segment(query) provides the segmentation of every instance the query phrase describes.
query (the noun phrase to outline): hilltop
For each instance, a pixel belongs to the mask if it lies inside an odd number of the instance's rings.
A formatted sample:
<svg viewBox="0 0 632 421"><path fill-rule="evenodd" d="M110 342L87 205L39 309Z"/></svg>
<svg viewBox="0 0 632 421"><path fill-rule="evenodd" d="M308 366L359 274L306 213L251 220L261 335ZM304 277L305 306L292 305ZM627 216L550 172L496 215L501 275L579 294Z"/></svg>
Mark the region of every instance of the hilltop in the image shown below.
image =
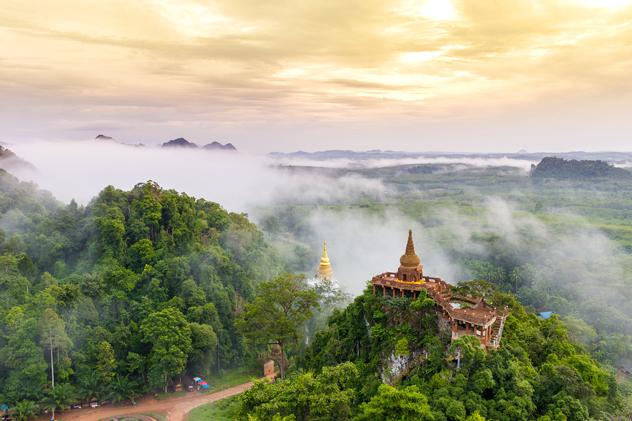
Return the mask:
<svg viewBox="0 0 632 421"><path fill-rule="evenodd" d="M171 147L192 148L198 148L198 145L192 142L191 142L184 138L180 137L180 138L170 140L162 144L162 147Z"/></svg>
<svg viewBox="0 0 632 421"><path fill-rule="evenodd" d="M233 144L231 143L221 144L220 142L214 141L212 142L207 144L203 146L203 149L210 150L236 151L237 150Z"/></svg>
<svg viewBox="0 0 632 421"><path fill-rule="evenodd" d="M562 158L552 157L545 157L536 165L532 166L530 174L533 178L583 179L590 178L632 178L632 173L624 169L615 167L607 162L600 160L567 160Z"/></svg>
<svg viewBox="0 0 632 421"><path fill-rule="evenodd" d="M35 167L30 163L19 157L12 151L4 146L0 145L0 168L7 170L26 169L34 169Z"/></svg>

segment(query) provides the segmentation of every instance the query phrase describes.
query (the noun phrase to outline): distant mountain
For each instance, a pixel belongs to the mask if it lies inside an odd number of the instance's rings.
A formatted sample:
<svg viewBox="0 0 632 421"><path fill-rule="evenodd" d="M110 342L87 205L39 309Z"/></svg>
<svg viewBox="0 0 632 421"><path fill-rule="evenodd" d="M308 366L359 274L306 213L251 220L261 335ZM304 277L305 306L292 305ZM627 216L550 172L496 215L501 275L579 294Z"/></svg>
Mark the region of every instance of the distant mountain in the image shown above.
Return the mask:
<svg viewBox="0 0 632 421"><path fill-rule="evenodd" d="M534 178L580 179L595 178L632 178L632 173L624 169L615 167L607 162L599 160L570 160L554 157L544 157L537 165L533 165L530 174Z"/></svg>
<svg viewBox="0 0 632 421"><path fill-rule="evenodd" d="M538 161L546 157L552 157L582 160L600 160L619 165L629 165L632 161L632 152L595 152L573 151L557 153L520 151L516 153L505 153L501 152L485 153L450 152L435 151L417 152L382 150L355 151L351 150L326 150L312 152L298 151L285 153L281 152L273 152L268 155L273 158L298 158L314 160L347 159L353 160L372 159L385 159L418 158L422 157L431 158L441 157L452 158L505 158Z"/></svg>
<svg viewBox="0 0 632 421"><path fill-rule="evenodd" d="M233 144L231 143L222 144L216 141L207 144L203 146L203 149L208 150L214 150L233 151L237 151L237 150Z"/></svg>
<svg viewBox="0 0 632 421"><path fill-rule="evenodd" d="M0 145L0 168L4 169L9 171L17 169L35 169L35 166L19 157L12 151L4 146Z"/></svg>
<svg viewBox="0 0 632 421"><path fill-rule="evenodd" d="M95 140L114 141L114 138L112 137L101 134L100 134L95 137Z"/></svg>
<svg viewBox="0 0 632 421"><path fill-rule="evenodd" d="M178 138L176 139L170 140L162 144L162 147L169 147L190 148L198 148L198 145L192 142L190 142L184 138Z"/></svg>

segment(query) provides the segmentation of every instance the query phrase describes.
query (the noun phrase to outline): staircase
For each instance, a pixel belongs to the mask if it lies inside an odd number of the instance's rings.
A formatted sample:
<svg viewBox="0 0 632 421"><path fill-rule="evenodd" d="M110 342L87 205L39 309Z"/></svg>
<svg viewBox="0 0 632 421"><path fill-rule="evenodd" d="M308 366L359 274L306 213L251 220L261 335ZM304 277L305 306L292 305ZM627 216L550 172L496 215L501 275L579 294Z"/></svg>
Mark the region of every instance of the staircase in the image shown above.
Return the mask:
<svg viewBox="0 0 632 421"><path fill-rule="evenodd" d="M499 348L503 330L506 316L497 316L497 317L492 327L491 339L490 344L493 348Z"/></svg>

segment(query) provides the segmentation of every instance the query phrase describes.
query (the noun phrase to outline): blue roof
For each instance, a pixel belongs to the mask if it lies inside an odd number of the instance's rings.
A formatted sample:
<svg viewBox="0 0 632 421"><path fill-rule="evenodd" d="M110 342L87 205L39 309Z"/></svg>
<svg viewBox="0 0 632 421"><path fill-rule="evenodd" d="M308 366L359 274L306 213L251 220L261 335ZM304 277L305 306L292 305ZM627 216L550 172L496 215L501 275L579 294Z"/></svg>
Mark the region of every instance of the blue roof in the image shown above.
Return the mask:
<svg viewBox="0 0 632 421"><path fill-rule="evenodd" d="M539 317L540 317L544 319L548 319L554 314L556 314L552 311L547 311L539 313Z"/></svg>

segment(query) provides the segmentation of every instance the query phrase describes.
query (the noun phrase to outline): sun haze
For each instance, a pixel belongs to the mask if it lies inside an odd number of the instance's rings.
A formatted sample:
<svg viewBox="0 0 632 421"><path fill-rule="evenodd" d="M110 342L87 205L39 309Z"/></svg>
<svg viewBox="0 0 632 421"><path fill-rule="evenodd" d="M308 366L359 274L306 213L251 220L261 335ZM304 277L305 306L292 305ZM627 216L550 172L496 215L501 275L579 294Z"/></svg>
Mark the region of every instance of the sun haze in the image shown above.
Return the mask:
<svg viewBox="0 0 632 421"><path fill-rule="evenodd" d="M629 149L632 67L632 0L459 0L267 1L121 0L99 1L59 0L7 0L0 11L0 121L3 127L2 142L15 143L36 139L84 139L102 132L127 142L156 143L181 136L197 141L224 139L237 143L242 149L255 151L338 148L366 149L375 147L414 150L508 150Z"/></svg>

